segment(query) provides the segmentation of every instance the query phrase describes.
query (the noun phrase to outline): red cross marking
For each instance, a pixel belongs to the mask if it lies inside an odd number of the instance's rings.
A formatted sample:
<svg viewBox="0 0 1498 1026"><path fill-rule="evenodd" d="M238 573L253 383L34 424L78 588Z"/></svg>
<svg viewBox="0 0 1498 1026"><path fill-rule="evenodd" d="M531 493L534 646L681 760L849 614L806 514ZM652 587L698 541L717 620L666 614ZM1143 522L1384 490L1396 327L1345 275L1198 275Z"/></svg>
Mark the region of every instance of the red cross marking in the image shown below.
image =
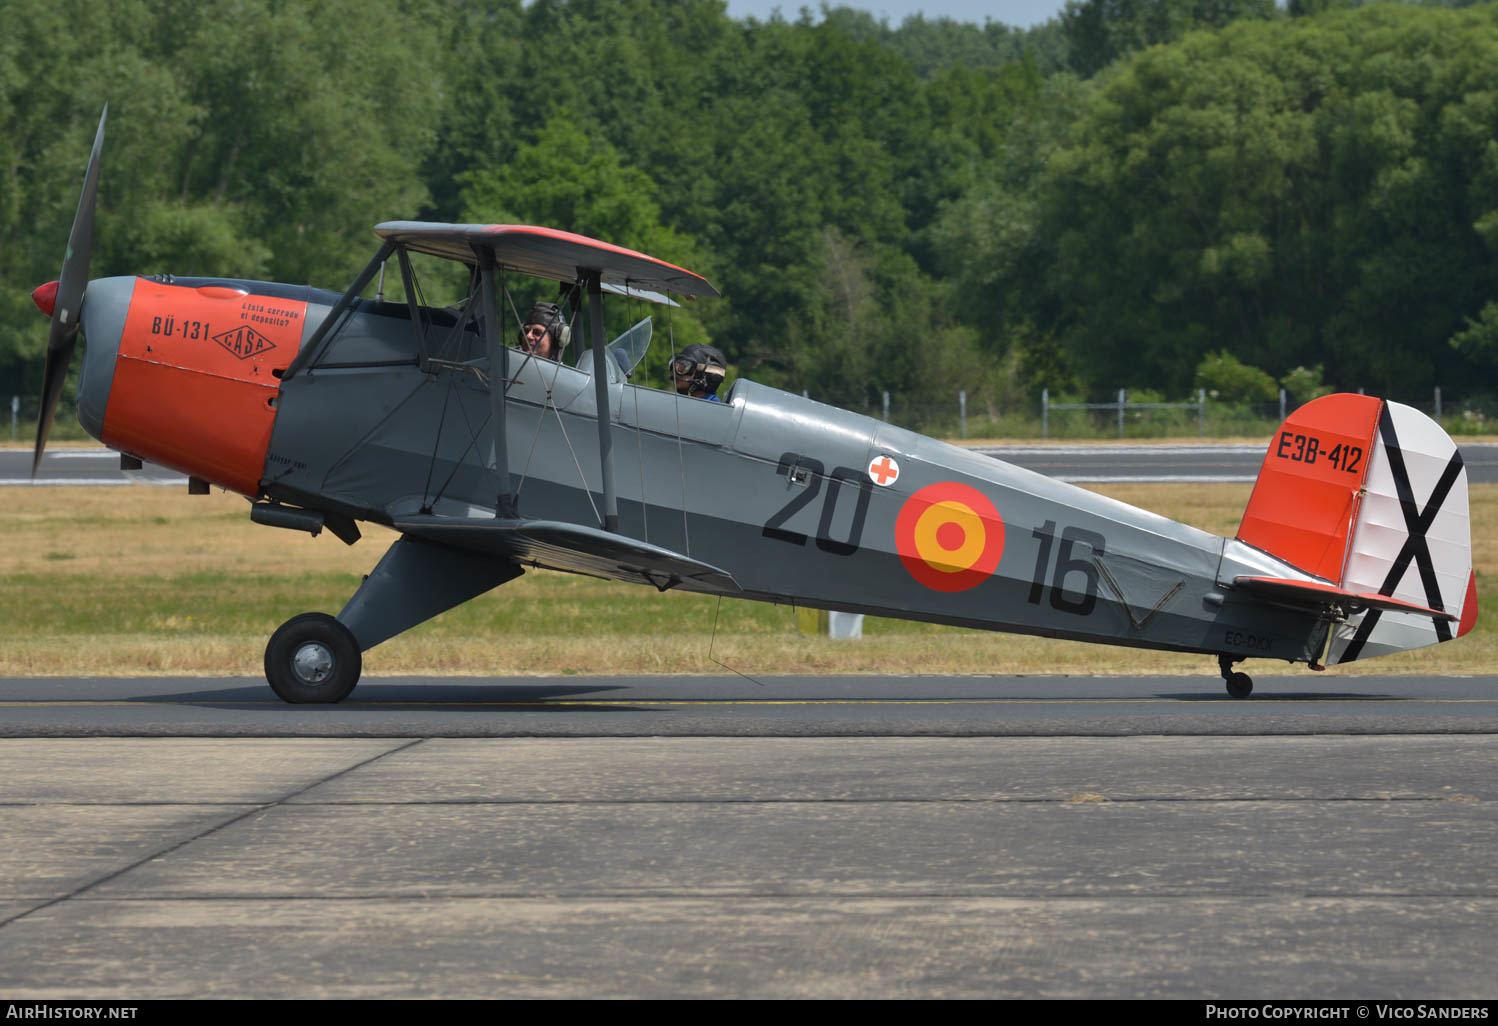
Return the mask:
<svg viewBox="0 0 1498 1026"><path fill-rule="evenodd" d="M899 476L898 466L887 456L881 456L870 464L869 469L870 476L880 485L887 485Z"/></svg>

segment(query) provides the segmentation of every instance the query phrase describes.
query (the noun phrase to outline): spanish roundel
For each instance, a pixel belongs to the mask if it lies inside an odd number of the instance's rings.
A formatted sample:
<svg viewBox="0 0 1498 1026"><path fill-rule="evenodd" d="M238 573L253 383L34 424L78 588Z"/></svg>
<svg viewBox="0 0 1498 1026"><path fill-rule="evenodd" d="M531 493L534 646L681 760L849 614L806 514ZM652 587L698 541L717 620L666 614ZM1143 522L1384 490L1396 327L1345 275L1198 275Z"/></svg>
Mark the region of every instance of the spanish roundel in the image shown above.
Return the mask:
<svg viewBox="0 0 1498 1026"><path fill-rule="evenodd" d="M919 489L906 500L897 516L895 528L896 551L905 567L916 581L933 590L953 592L969 590L986 580L996 569L1003 551L1004 524L993 504L975 488L955 482L941 482Z"/></svg>

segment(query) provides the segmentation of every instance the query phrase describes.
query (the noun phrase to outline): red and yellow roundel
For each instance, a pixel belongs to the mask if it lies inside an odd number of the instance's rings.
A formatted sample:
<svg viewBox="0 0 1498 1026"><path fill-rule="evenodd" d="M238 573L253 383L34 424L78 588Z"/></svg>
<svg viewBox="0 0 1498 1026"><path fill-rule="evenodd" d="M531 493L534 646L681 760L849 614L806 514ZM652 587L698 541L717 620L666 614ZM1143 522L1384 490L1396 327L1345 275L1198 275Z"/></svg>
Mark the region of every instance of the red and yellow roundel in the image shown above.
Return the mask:
<svg viewBox="0 0 1498 1026"><path fill-rule="evenodd" d="M984 495L972 487L954 482L941 482L921 488L907 499L898 514L895 527L896 551L908 571L920 583L935 590L950 592L969 590L988 578L997 567L1003 550L1004 524L994 506Z"/></svg>

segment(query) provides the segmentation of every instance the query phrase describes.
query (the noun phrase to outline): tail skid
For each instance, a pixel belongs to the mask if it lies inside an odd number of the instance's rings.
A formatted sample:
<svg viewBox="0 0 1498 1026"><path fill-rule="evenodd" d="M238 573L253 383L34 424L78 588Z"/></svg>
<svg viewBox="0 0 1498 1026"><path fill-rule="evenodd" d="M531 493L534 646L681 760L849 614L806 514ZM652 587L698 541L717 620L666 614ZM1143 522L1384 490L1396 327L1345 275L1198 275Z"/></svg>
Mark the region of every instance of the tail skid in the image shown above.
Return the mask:
<svg viewBox="0 0 1498 1026"><path fill-rule="evenodd" d="M1340 394L1317 399L1289 416L1271 443L1237 537L1328 583L1280 582L1278 599L1300 596L1312 603L1319 592L1348 615L1333 627L1324 661L1329 665L1438 643L1466 634L1476 622L1477 598L1471 554L1467 479L1460 452L1439 425L1413 408L1367 396ZM1245 580L1234 584L1260 592L1270 585Z"/></svg>

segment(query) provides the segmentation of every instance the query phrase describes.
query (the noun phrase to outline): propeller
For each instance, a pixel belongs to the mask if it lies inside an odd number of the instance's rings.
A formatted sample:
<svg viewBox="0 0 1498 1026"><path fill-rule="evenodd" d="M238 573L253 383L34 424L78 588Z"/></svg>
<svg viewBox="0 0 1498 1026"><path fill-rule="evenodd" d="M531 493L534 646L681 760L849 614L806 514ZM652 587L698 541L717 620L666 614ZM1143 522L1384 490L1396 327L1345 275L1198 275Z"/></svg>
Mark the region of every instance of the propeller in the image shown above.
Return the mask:
<svg viewBox="0 0 1498 1026"><path fill-rule="evenodd" d="M45 361L41 408L35 447L32 474L34 478L42 458L78 335L80 310L88 281L101 149L104 140L107 103L100 118L85 177L82 193L70 234L67 248L52 301L50 330ZM36 291L41 294L50 287L44 286ZM38 304L44 299L38 294Z"/></svg>

